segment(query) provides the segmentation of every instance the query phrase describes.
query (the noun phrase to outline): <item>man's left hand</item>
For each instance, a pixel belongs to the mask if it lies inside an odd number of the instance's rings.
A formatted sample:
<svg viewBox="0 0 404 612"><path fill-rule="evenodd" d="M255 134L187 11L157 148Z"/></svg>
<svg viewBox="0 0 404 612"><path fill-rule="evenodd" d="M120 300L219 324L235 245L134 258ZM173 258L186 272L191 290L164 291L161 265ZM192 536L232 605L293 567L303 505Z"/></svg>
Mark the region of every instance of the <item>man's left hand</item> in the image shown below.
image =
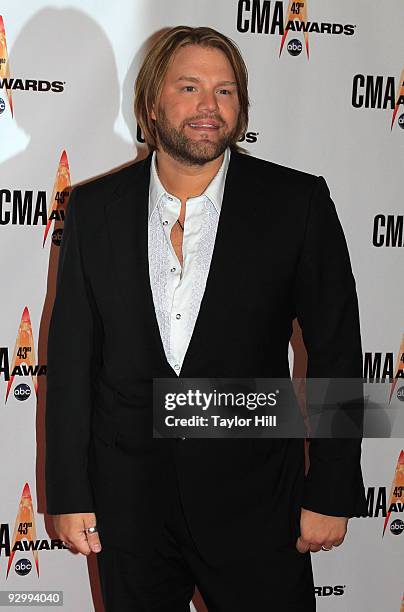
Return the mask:
<svg viewBox="0 0 404 612"><path fill-rule="evenodd" d="M334 546L338 546L343 542L347 529L348 517L336 517L322 514L311 511L301 507L300 528L301 534L296 542L296 547L299 552L304 553L308 551L317 552L323 548L330 549Z"/></svg>

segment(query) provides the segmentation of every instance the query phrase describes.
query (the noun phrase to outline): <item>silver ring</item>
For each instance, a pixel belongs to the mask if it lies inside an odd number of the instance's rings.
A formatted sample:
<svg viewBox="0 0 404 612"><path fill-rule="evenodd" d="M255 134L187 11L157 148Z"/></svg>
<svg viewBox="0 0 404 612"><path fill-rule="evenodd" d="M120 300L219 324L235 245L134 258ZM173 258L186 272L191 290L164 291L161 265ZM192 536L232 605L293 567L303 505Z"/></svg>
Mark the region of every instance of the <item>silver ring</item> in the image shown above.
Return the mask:
<svg viewBox="0 0 404 612"><path fill-rule="evenodd" d="M88 527L83 530L89 534L93 534L98 532L98 528L95 524L95 526Z"/></svg>
<svg viewBox="0 0 404 612"><path fill-rule="evenodd" d="M324 551L328 551L332 550L332 546L331 548L326 548L323 546L320 548Z"/></svg>

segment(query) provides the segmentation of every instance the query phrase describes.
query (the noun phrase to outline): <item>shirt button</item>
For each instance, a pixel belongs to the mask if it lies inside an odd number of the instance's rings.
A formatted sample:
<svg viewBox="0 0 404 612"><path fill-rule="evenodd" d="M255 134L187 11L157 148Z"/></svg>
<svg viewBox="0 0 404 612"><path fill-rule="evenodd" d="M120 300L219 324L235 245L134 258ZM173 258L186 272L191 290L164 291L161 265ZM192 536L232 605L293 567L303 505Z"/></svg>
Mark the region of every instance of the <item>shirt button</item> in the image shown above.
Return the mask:
<svg viewBox="0 0 404 612"><path fill-rule="evenodd" d="M180 365L179 364L175 364L174 367L175 370L179 370L180 369Z"/></svg>
<svg viewBox="0 0 404 612"><path fill-rule="evenodd" d="M171 272L175 272L176 270L175 266L174 268L173 266L170 270Z"/></svg>
<svg viewBox="0 0 404 612"><path fill-rule="evenodd" d="M181 314L177 313L176 315L176 319L180 319L181 318Z"/></svg>
<svg viewBox="0 0 404 612"><path fill-rule="evenodd" d="M164 220L163 223L163 225L167 225L168 224L168 220Z"/></svg>

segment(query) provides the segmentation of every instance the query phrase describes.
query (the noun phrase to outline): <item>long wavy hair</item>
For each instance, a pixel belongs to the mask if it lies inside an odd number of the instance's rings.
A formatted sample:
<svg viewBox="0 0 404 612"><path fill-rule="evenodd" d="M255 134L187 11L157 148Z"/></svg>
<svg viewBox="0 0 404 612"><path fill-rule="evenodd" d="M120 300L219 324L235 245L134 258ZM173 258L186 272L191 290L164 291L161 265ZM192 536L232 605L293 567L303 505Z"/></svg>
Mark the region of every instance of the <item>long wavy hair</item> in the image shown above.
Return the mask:
<svg viewBox="0 0 404 612"><path fill-rule="evenodd" d="M135 88L134 110L136 118L148 147L152 150L157 148L156 130L154 120L149 116L153 105L157 106L164 79L175 52L180 48L189 45L199 45L219 49L225 54L233 69L237 85L240 110L233 138L230 147L241 152L246 152L237 143L247 130L249 106L248 87L248 74L246 66L236 43L221 33L209 27L192 27L180 25L166 31L160 36L150 49L145 58L136 79Z"/></svg>

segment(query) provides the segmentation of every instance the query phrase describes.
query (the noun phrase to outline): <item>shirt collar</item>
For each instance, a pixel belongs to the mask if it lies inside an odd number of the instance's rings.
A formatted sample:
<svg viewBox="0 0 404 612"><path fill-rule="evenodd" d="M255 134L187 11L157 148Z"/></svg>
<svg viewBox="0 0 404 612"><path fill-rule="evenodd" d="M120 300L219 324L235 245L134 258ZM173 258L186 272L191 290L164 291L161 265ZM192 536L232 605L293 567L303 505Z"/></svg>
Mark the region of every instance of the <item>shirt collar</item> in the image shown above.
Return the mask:
<svg viewBox="0 0 404 612"><path fill-rule="evenodd" d="M218 214L220 213L225 185L225 181L230 159L231 152L230 147L227 147L224 153L224 157L221 165L217 173L202 194L208 197L214 206ZM149 193L149 220L161 198L164 194L174 197L166 191L159 178L156 167L156 150L154 150L152 154Z"/></svg>

